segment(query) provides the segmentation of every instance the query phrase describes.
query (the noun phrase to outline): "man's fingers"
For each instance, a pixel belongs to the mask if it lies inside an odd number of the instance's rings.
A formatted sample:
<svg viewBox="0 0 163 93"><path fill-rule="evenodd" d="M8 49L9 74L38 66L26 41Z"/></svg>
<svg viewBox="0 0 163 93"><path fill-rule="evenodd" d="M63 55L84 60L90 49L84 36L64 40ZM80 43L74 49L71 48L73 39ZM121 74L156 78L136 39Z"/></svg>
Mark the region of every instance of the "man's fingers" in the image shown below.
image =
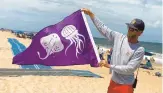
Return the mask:
<svg viewBox="0 0 163 93"><path fill-rule="evenodd" d="M104 66L105 64L103 60L101 60L99 64L100 67Z"/></svg>
<svg viewBox="0 0 163 93"><path fill-rule="evenodd" d="M84 11L84 8L81 8L81 11Z"/></svg>
<svg viewBox="0 0 163 93"><path fill-rule="evenodd" d="M85 10L87 8L81 8L81 10Z"/></svg>
<svg viewBox="0 0 163 93"><path fill-rule="evenodd" d="M99 63L100 68L102 65L102 63Z"/></svg>
<svg viewBox="0 0 163 93"><path fill-rule="evenodd" d="M88 10L85 8L80 9L85 12Z"/></svg>
<svg viewBox="0 0 163 93"><path fill-rule="evenodd" d="M82 8L81 11L82 11L86 14L89 15L90 14L90 10L86 8Z"/></svg>
<svg viewBox="0 0 163 93"><path fill-rule="evenodd" d="M98 65L101 67L102 67L105 65L103 64Z"/></svg>

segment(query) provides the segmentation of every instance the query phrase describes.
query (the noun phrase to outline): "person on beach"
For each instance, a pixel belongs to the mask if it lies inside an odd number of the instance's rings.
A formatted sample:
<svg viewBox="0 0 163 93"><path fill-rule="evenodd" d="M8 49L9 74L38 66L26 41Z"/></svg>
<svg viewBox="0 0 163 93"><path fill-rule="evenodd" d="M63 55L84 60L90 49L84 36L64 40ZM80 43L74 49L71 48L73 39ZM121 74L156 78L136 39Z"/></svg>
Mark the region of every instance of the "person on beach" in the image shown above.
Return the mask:
<svg viewBox="0 0 163 93"><path fill-rule="evenodd" d="M149 59L146 63L147 70L148 69L153 70L153 68L150 60Z"/></svg>
<svg viewBox="0 0 163 93"><path fill-rule="evenodd" d="M99 48L98 52L99 50L99 54L100 58L102 61L104 59L103 56L104 52L103 48Z"/></svg>
<svg viewBox="0 0 163 93"><path fill-rule="evenodd" d="M154 70L152 66L152 64L150 60L148 59L147 58L146 64L139 67L146 69L153 70Z"/></svg>
<svg viewBox="0 0 163 93"><path fill-rule="evenodd" d="M112 48L110 48L109 53L107 57L108 57L107 60L108 64L110 64L112 52Z"/></svg>
<svg viewBox="0 0 163 93"><path fill-rule="evenodd" d="M108 64L105 60L101 60L101 61L99 64L99 66L103 66L109 68L110 68L110 72L112 73L112 77L110 81L110 85L109 85L107 93L133 93L133 89L132 85L133 85L135 79L134 76L134 71L139 67L141 62L143 59L145 53L145 49L144 48L140 46L138 39L141 34L143 33L145 26L144 22L140 19L135 19L130 22L132 23L126 23L128 30L128 31L127 35L123 35L122 33L115 31L112 30L106 26L96 17L94 13L93 13L88 9L84 8L80 9L86 14L89 15L94 24L100 33L106 38L114 43L113 47L112 56L110 64Z"/></svg>
<svg viewBox="0 0 163 93"><path fill-rule="evenodd" d="M109 50L105 50L105 52L103 54L103 59L101 60L105 60L107 63L108 59L108 56L110 51Z"/></svg>

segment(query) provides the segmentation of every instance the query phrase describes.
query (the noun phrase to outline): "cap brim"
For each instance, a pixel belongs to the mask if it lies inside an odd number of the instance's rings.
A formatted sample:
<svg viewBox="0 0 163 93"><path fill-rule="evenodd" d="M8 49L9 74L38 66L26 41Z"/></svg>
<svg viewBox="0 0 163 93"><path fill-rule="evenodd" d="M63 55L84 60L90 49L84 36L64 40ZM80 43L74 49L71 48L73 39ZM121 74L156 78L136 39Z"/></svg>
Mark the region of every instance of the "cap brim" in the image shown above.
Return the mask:
<svg viewBox="0 0 163 93"><path fill-rule="evenodd" d="M133 27L135 26L129 23L126 23L126 25L132 28L137 29L136 27Z"/></svg>

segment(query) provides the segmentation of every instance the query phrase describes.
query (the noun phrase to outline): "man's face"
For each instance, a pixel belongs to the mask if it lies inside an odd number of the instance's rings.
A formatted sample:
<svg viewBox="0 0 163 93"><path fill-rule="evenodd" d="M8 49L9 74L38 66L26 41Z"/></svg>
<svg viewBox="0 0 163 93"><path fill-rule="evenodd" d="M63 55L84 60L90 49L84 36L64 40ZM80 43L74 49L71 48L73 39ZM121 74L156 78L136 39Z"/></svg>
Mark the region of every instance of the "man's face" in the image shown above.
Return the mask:
<svg viewBox="0 0 163 93"><path fill-rule="evenodd" d="M135 28L128 27L128 35L127 33L128 38L132 39L136 38L141 35L142 31L137 30L139 29L133 29Z"/></svg>

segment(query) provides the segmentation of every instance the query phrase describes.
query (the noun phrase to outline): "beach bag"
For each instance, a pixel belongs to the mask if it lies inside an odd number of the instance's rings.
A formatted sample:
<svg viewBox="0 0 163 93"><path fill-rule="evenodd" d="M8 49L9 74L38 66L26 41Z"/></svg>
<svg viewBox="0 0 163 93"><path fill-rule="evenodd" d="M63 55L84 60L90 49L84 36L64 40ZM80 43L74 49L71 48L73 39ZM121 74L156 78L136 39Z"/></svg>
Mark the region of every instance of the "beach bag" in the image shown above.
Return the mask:
<svg viewBox="0 0 163 93"><path fill-rule="evenodd" d="M132 86L134 88L136 88L137 82L137 78L135 78L135 80Z"/></svg>

